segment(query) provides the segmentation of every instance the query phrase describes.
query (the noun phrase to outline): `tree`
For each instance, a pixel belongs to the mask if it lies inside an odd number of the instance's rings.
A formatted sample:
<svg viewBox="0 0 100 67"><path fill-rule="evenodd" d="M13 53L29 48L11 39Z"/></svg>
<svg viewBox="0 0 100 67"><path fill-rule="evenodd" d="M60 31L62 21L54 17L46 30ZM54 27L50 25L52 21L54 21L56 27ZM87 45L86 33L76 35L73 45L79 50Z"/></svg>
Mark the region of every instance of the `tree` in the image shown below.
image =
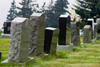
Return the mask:
<svg viewBox="0 0 100 67"><path fill-rule="evenodd" d="M15 0L13 0L12 4L11 2L11 7L9 11L9 14L7 16L7 21L12 21L17 15L16 16L17 12L15 2Z"/></svg>
<svg viewBox="0 0 100 67"><path fill-rule="evenodd" d="M100 11L99 13L100 9L100 6L99 8L100 4L100 0L77 0L77 5L74 5L76 9L75 9L77 14L79 14L83 20L85 17L85 19L89 18L100 17Z"/></svg>
<svg viewBox="0 0 100 67"><path fill-rule="evenodd" d="M69 11L66 10L68 7L67 8L68 2L67 0L58 0L54 3L53 4L53 0L51 0L49 6L48 4L47 9L44 10L46 11L44 11L47 17L46 20L46 26L54 27L58 27L58 23L59 17L61 14L64 14Z"/></svg>
<svg viewBox="0 0 100 67"><path fill-rule="evenodd" d="M29 0L22 0L21 4L20 2L19 4L23 7L19 8L21 7L16 7L20 10L17 15L21 17L29 18L32 13L33 13L32 9L32 5L31 2L33 1Z"/></svg>

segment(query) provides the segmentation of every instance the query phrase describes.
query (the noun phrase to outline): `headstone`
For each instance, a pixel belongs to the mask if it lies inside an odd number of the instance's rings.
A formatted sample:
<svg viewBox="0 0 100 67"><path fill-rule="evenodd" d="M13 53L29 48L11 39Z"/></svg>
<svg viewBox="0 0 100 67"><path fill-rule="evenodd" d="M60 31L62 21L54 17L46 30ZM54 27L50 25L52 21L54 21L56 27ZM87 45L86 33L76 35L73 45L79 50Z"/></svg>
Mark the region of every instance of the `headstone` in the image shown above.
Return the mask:
<svg viewBox="0 0 100 67"><path fill-rule="evenodd" d="M71 44L70 31L70 16L68 15L61 15L59 18L59 34L58 45L70 45Z"/></svg>
<svg viewBox="0 0 100 67"><path fill-rule="evenodd" d="M49 27L45 28L45 38L44 47L44 51L45 53L54 54L56 53L57 43L59 32L60 31L56 28Z"/></svg>
<svg viewBox="0 0 100 67"><path fill-rule="evenodd" d="M33 13L30 18L31 20L31 39L30 48L29 52L30 50L30 55L34 55L35 56L40 54L44 52L43 49L44 51L44 35L45 31L44 33L45 29L45 15L41 13Z"/></svg>
<svg viewBox="0 0 100 67"><path fill-rule="evenodd" d="M87 25L90 25L92 29L92 35L91 36L93 40L94 36L93 38L94 34L94 20L92 19L88 19L88 21Z"/></svg>
<svg viewBox="0 0 100 67"><path fill-rule="evenodd" d="M97 38L97 23L94 23L94 38Z"/></svg>
<svg viewBox="0 0 100 67"><path fill-rule="evenodd" d="M18 17L14 19L11 23L11 36L10 40L9 51L8 62L15 62L15 63L19 62L24 59L28 57L29 53L29 47L30 41L30 37L31 23L29 20L30 19L24 18L22 18Z"/></svg>
<svg viewBox="0 0 100 67"><path fill-rule="evenodd" d="M100 18L98 18L96 19L97 27L97 40L100 40Z"/></svg>
<svg viewBox="0 0 100 67"><path fill-rule="evenodd" d="M10 34L10 32L11 22L4 22L4 34Z"/></svg>
<svg viewBox="0 0 100 67"><path fill-rule="evenodd" d="M1 51L0 53L0 61L1 59Z"/></svg>
<svg viewBox="0 0 100 67"><path fill-rule="evenodd" d="M4 33L1 34L1 38L10 38L10 32L11 22L4 22L3 26L4 30Z"/></svg>
<svg viewBox="0 0 100 67"><path fill-rule="evenodd" d="M71 44L72 42L74 46L80 46L80 36L79 27L77 27L77 23L76 22L72 22L71 25Z"/></svg>
<svg viewBox="0 0 100 67"><path fill-rule="evenodd" d="M91 39L92 31L91 26L89 25L85 25L83 31L83 43L91 43L92 37Z"/></svg>

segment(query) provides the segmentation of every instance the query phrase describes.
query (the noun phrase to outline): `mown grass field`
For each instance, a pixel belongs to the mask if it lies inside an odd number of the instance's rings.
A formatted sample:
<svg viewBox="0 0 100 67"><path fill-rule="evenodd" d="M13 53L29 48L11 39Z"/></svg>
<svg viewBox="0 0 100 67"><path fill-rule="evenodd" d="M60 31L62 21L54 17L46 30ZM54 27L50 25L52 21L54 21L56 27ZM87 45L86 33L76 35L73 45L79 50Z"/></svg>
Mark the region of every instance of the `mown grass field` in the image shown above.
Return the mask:
<svg viewBox="0 0 100 67"><path fill-rule="evenodd" d="M35 61L34 59L34 63L27 63L23 65L15 64L16 63L6 64L0 64L0 67L100 67L100 40L99 40L95 42L97 43L95 44L90 44L92 43L88 44L82 44L81 46L75 47L74 47L73 51L65 51L57 50L57 51L56 55L51 56L50 54L49 57L44 59L39 59L38 57L34 57ZM9 44L9 38L0 38L0 52L2 52L2 57L0 61L0 62L8 58ZM82 43L82 38L81 41Z"/></svg>

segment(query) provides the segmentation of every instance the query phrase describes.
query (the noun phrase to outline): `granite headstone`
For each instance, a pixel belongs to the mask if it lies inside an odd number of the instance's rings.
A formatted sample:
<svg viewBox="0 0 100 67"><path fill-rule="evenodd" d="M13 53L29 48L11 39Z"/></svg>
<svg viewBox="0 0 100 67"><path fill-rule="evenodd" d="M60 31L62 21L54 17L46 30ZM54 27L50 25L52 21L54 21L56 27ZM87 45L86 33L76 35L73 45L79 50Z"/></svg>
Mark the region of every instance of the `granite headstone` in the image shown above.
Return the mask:
<svg viewBox="0 0 100 67"><path fill-rule="evenodd" d="M87 25L90 25L92 29L92 35L91 36L93 40L94 36L94 20L92 19L88 19L87 22L88 20Z"/></svg>
<svg viewBox="0 0 100 67"><path fill-rule="evenodd" d="M54 54L56 53L57 43L59 32L60 31L56 28L49 27L45 28L45 38L44 47L44 51L45 53Z"/></svg>
<svg viewBox="0 0 100 67"><path fill-rule="evenodd" d="M61 15L59 18L59 34L58 45L70 45L71 43L70 30L70 16L68 15Z"/></svg>
<svg viewBox="0 0 100 67"><path fill-rule="evenodd" d="M90 25L85 25L83 31L83 43L91 43L91 38L92 40L91 34L92 36L92 30Z"/></svg>
<svg viewBox="0 0 100 67"><path fill-rule="evenodd" d="M29 20L30 19L24 18L22 18L18 17L14 19L11 23L11 36L10 40L9 51L8 62L17 62L15 63L19 62L24 59L28 57L29 53L29 47L30 41L30 37L31 23Z"/></svg>
<svg viewBox="0 0 100 67"><path fill-rule="evenodd" d="M97 40L100 40L100 18L98 18L96 19L97 27Z"/></svg>
<svg viewBox="0 0 100 67"><path fill-rule="evenodd" d="M10 32L11 22L4 22L4 34L10 34Z"/></svg>
<svg viewBox="0 0 100 67"><path fill-rule="evenodd" d="M44 48L44 35L45 31L44 33L45 29L45 15L41 13L34 13L30 16L31 22L31 42L30 40L31 44L30 42L30 48L29 49L31 50L29 50L31 57L33 55L34 56L42 54L44 51L43 52Z"/></svg>
<svg viewBox="0 0 100 67"><path fill-rule="evenodd" d="M74 46L80 46L80 38L79 27L77 26L77 22L72 22L71 25L71 44L72 42Z"/></svg>

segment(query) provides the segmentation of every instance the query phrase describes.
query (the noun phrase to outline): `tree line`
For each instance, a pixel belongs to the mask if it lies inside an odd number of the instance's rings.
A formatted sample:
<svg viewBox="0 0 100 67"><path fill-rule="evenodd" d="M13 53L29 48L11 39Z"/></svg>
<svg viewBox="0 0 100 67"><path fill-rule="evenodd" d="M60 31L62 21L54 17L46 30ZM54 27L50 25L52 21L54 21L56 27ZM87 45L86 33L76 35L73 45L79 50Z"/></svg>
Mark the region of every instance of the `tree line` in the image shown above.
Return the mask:
<svg viewBox="0 0 100 67"><path fill-rule="evenodd" d="M67 5L69 4L67 0L56 0L55 2L52 0L50 1L48 5L46 5L45 1L41 7L40 8L39 4L35 4L32 0L22 0L22 2L18 3L22 6L20 7L16 6L16 4L15 0L13 0L12 4L11 2L11 7L9 11L9 14L7 16L7 21L11 21L16 17L22 17L29 18L32 13L35 12L42 13L46 14L46 24L47 28L48 26L52 27L56 27L57 28L58 27L58 23L59 17L61 14L65 14L66 12L69 13L67 9L69 7Z"/></svg>

